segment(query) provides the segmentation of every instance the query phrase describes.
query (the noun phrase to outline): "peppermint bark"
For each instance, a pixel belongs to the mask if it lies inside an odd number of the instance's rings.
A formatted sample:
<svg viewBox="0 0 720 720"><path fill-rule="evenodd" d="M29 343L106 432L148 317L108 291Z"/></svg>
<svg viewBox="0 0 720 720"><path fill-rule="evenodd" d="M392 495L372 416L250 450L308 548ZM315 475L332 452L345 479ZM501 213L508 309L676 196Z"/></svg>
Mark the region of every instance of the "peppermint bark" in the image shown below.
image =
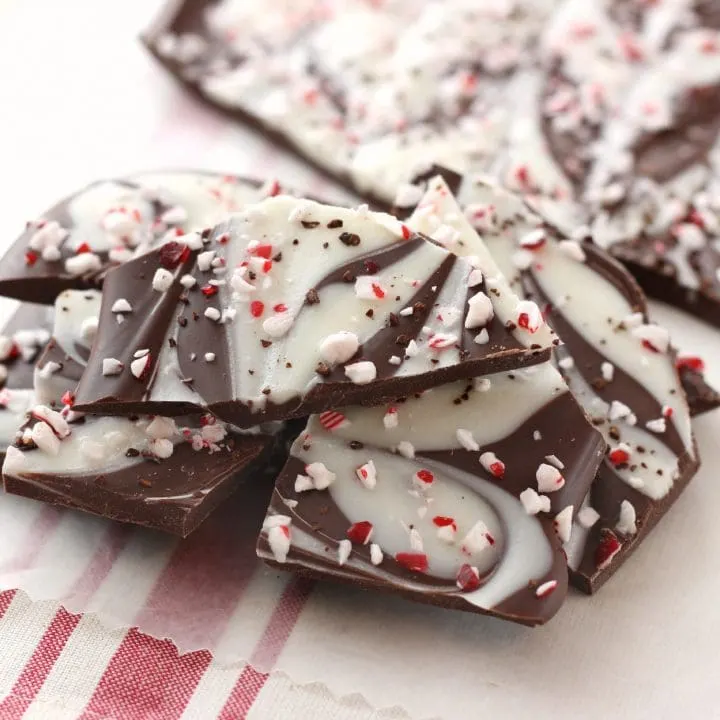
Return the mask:
<svg viewBox="0 0 720 720"><path fill-rule="evenodd" d="M342 580L444 607L487 614L528 625L543 624L557 612L567 592L567 569L562 547L603 455L604 441L588 422L551 363L445 386L382 408L354 408L315 415L291 448L291 457L278 479L258 546L258 554L270 564L327 579Z"/></svg>
<svg viewBox="0 0 720 720"><path fill-rule="evenodd" d="M535 300L564 343L557 351L557 363L571 390L608 443L608 454L575 522L567 551L573 582L589 593L597 589L623 562L668 509L693 476L700 465L690 425L690 413L676 367L675 355L666 330L648 320L644 295L619 264L590 243L566 239L518 198L485 178L461 180L454 178L467 220L472 223L517 292ZM447 184L438 176L428 181L427 191L407 223L412 224L415 217L430 225L440 226L448 202ZM471 242L454 243L455 252L474 252Z"/></svg>
<svg viewBox="0 0 720 720"><path fill-rule="evenodd" d="M24 300L51 304L63 290L99 287L108 270L185 233L214 225L230 213L238 210L246 203L280 192L280 185L275 180L265 183L241 177L196 171L146 172L124 178L97 181L61 201L31 222L0 261L0 294Z"/></svg>
<svg viewBox="0 0 720 720"><path fill-rule="evenodd" d="M158 60L190 89L244 122L250 123L371 200L389 203L398 185L414 175L419 165L437 161L465 173L493 172L509 187L555 206L561 200L564 229L589 225L595 242L626 264L648 294L675 304L716 325L720 298L718 201L720 106L720 29L713 3L688 0L673 2L607 1L513 2L480 6L471 0L341 4L328 9L310 1L285 5L268 22L262 1L185 2L175 0L147 34L146 43Z"/></svg>
<svg viewBox="0 0 720 720"><path fill-rule="evenodd" d="M27 419L18 431L26 413L19 415L13 434L16 444L8 449L3 468L3 479L7 492L181 535L186 537L251 472L258 471L258 461L265 461L272 439L259 433L242 435L231 431L209 414L183 423L159 416L135 418L84 416L72 410L74 387L87 359L100 305L100 294L95 290L62 292L56 303L53 336L36 365L34 394L27 404Z"/></svg>
<svg viewBox="0 0 720 720"><path fill-rule="evenodd" d="M355 403L377 405L402 394L418 392L453 380L535 364L547 360L556 341L533 303L522 302L494 277L485 277L476 259L459 259L388 215L368 211L366 205L353 210L282 196L249 206L210 234L187 236L113 270L106 281L97 340L77 392L77 407L86 411L119 414L145 413L178 414L207 410L242 428L270 420L295 417Z"/></svg>

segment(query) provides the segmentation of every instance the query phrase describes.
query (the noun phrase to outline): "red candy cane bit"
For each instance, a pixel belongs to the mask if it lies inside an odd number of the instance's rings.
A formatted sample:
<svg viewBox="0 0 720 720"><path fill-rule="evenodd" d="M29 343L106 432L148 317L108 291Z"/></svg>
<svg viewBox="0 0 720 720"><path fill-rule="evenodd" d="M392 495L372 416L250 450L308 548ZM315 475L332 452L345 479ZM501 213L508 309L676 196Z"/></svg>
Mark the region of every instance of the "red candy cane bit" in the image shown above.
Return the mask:
<svg viewBox="0 0 720 720"><path fill-rule="evenodd" d="M555 580L551 580L541 584L537 589L535 593L538 598L542 599L547 597L553 593L558 586L558 582Z"/></svg>
<svg viewBox="0 0 720 720"><path fill-rule="evenodd" d="M348 528L346 535L354 544L367 544L370 539L373 529L373 525L368 521L361 521L353 524Z"/></svg>
<svg viewBox="0 0 720 720"><path fill-rule="evenodd" d="M463 592L471 592L479 588L480 584L479 572L477 568L466 563L461 566L456 577L456 583L459 589Z"/></svg>
<svg viewBox="0 0 720 720"><path fill-rule="evenodd" d="M426 469L418 470L415 477L422 482L427 484L431 484L434 480L434 476L432 472Z"/></svg>
<svg viewBox="0 0 720 720"><path fill-rule="evenodd" d="M703 372L705 369L705 364L702 358L695 356L686 356L682 357L679 357L676 362L676 366L678 370L690 370L698 372Z"/></svg>
<svg viewBox="0 0 720 720"><path fill-rule="evenodd" d="M325 411L319 415L319 419L321 426L327 430L332 430L338 428L345 422L346 418L342 413L335 411Z"/></svg>
<svg viewBox="0 0 720 720"><path fill-rule="evenodd" d="M200 425L203 426L214 425L216 422L216 418L212 415L207 414L200 417Z"/></svg>
<svg viewBox="0 0 720 720"><path fill-rule="evenodd" d="M608 455L609 460L615 465L620 465L625 464L629 461L630 457L629 452L619 448L615 448L617 449L612 450Z"/></svg>
<svg viewBox="0 0 720 720"><path fill-rule="evenodd" d="M251 254L254 256L261 257L265 259L269 259L272 257L273 251L272 245L268 244L260 244L251 249Z"/></svg>
<svg viewBox="0 0 720 720"><path fill-rule="evenodd" d="M30 250L25 253L25 259L26 265L30 266L30 267L34 266L39 258L39 254L31 250Z"/></svg>
<svg viewBox="0 0 720 720"><path fill-rule="evenodd" d="M618 552L621 549L622 545L616 535L612 531L605 529L602 533L599 543L595 550L594 558L597 569L601 570L607 567Z"/></svg>
<svg viewBox="0 0 720 720"><path fill-rule="evenodd" d="M84 242L76 248L75 253L77 254L90 253L91 249L90 245L86 242Z"/></svg>
<svg viewBox="0 0 720 720"><path fill-rule="evenodd" d="M645 339L643 339L641 343L643 347L649 350L654 353L659 353L660 351L659 349L652 344L649 340Z"/></svg>
<svg viewBox="0 0 720 720"><path fill-rule="evenodd" d="M161 265L167 269L174 269L180 264L186 261L189 257L191 252L189 247L183 243L171 241L162 246L159 251L159 258Z"/></svg>
<svg viewBox="0 0 720 720"><path fill-rule="evenodd" d="M287 312L287 306L283 303L279 303L273 306L273 311L277 313Z"/></svg>
<svg viewBox="0 0 720 720"><path fill-rule="evenodd" d="M72 406L75 401L75 397L72 392L68 390L62 395L61 400L62 404L68 406Z"/></svg>
<svg viewBox="0 0 720 720"><path fill-rule="evenodd" d="M505 465L502 461L498 461L494 462L489 466L489 470L491 474L495 477L499 478L503 478L505 474Z"/></svg>
<svg viewBox="0 0 720 720"><path fill-rule="evenodd" d="M457 530L457 526L454 518L447 516L434 516L432 522L438 527L447 527L449 526L453 528L453 530Z"/></svg>
<svg viewBox="0 0 720 720"><path fill-rule="evenodd" d="M266 260L263 265L262 269L263 273L267 274L271 271L273 264L274 263L270 260Z"/></svg>
<svg viewBox="0 0 720 720"><path fill-rule="evenodd" d="M429 565L427 555L423 553L400 552L395 555L396 562L411 571L416 572L427 572Z"/></svg>
<svg viewBox="0 0 720 720"><path fill-rule="evenodd" d="M209 285L209 284L202 287L201 290L202 294L206 297L209 298L213 296L218 293L218 287L214 285Z"/></svg>
<svg viewBox="0 0 720 720"><path fill-rule="evenodd" d="M407 240L411 238L412 233L410 229L404 224L401 224L401 230L403 239Z"/></svg>
<svg viewBox="0 0 720 720"><path fill-rule="evenodd" d="M373 283L372 284L372 290L375 297L379 299L383 299L385 296L385 292L379 284Z"/></svg>
<svg viewBox="0 0 720 720"><path fill-rule="evenodd" d="M256 318L260 317L264 311L264 303L261 301L253 301L250 305L250 311L252 316Z"/></svg>

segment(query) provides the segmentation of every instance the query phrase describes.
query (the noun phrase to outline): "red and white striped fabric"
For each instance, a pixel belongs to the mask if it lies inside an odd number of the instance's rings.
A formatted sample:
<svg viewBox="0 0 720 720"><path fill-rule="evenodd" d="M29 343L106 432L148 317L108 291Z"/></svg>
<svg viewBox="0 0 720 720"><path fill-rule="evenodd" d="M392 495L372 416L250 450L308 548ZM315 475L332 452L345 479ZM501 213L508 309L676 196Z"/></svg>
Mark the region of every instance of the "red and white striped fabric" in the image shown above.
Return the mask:
<svg viewBox="0 0 720 720"><path fill-rule="evenodd" d="M214 719L223 720L281 718L328 720L375 720L408 717L399 710L375 712L359 698L337 701L322 685L300 687L281 674L260 673L248 664L220 665L205 650L180 656L171 641L154 639L133 629L106 630L93 615L74 616L51 601L32 603L23 593L8 591L0 594L0 647L3 651L0 666L0 719L5 720L81 719L85 720ZM264 629L256 650L271 664L279 653L310 588L307 582L290 583Z"/></svg>

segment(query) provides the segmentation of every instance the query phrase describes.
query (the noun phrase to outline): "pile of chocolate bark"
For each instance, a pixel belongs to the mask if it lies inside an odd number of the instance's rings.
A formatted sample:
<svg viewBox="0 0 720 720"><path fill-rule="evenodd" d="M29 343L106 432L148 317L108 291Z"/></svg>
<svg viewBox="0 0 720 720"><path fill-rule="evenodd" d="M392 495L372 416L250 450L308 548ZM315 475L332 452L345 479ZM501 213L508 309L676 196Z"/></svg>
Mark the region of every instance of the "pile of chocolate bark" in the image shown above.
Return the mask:
<svg viewBox="0 0 720 720"><path fill-rule="evenodd" d="M704 380L702 359L676 351L666 330L650 319L643 289L719 326L720 258L720 17L713 2L580 0L324 2L300 0L280 4L272 15L260 0L173 2L144 40L154 54L190 90L296 152L362 197L354 208L330 206L276 182L198 172L147 173L93 184L60 202L29 225L0 263L0 293L23 301L0 338L3 472L6 491L186 536L242 482L275 485L256 551L271 566L403 595L410 599L536 626L557 613L571 584L590 594L615 573L672 505L700 467L690 417L719 406L720 398Z"/></svg>

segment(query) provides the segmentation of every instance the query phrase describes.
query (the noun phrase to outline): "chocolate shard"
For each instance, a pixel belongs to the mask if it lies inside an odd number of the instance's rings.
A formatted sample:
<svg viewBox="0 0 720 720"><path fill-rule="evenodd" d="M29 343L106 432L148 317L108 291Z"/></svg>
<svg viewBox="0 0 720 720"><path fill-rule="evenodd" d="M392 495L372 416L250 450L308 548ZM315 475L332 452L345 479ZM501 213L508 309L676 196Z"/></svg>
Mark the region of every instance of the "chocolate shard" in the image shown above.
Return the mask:
<svg viewBox="0 0 720 720"><path fill-rule="evenodd" d="M35 377L35 391L28 390L27 419L19 430L25 410L14 428L15 445L8 447L3 468L5 491L57 505L81 510L119 521L143 525L185 537L246 478L259 472L274 444L272 437L261 433L243 434L233 432L212 416L195 417L181 424L161 416L133 418L84 416L72 410L72 391L85 365L96 326L101 294L93 290L66 290L56 300L53 336L38 362Z"/></svg>
<svg viewBox="0 0 720 720"><path fill-rule="evenodd" d="M270 28L259 5L240 10L233 0L172 0L144 36L145 44L162 66L196 95L300 155L313 166L369 198L388 204L400 183L409 180L417 166L449 155L461 165L483 162L506 118L485 122L480 110L500 104L513 71L522 66L544 24L549 4L523 0L510 10L498 12L492 5L473 5L472 12L463 12L462 33L458 33L457 13L444 13L437 3L402 3L392 6L355 5L351 14L335 5L320 12L316 3L304 1L278 11ZM407 47L423 48L423 59L408 61ZM272 109L256 99L270 93L278 99ZM357 47L356 33L364 37L362 49L348 54L347 47Z"/></svg>
<svg viewBox="0 0 720 720"><path fill-rule="evenodd" d="M589 423L551 362L529 368L448 385L395 405L373 409L355 407L314 416L292 447L290 459L278 479L258 545L258 555L269 564L326 579L342 580L448 608L487 614L531 626L546 623L562 605L568 586L567 568L562 546L571 531L573 516L582 503L604 454L605 442Z"/></svg>
<svg viewBox="0 0 720 720"><path fill-rule="evenodd" d="M594 245L567 239L519 198L486 179L465 179L458 193L465 212L517 292L535 299L564 344L557 351L558 365L572 392L609 445L607 455L575 521L571 541L566 546L573 584L590 593L598 589L619 567L673 503L697 471L699 461L690 424L690 412L676 366L676 356L665 329L649 320L644 294L620 264ZM430 180L417 212L425 222L433 222L426 207L438 208L447 202L446 186L440 177ZM472 253L470 245L457 250Z"/></svg>
<svg viewBox="0 0 720 720"><path fill-rule="evenodd" d="M152 248L174 239L184 233L211 227L244 204L281 191L279 184L273 181L263 184L258 180L200 171L143 172L126 178L97 181L64 199L31 222L0 261L0 294L32 302L52 303L64 289L81 289L99 286L108 270Z"/></svg>
<svg viewBox="0 0 720 720"><path fill-rule="evenodd" d="M554 204L562 197L567 228L587 223L596 242L627 266L648 294L679 306L715 325L720 325L720 269L717 147L720 127L720 13L714 0L679 3L669 10L662 2L594 2L579 0L543 3L520 0L501 13L491 4L463 14L462 32L457 30L457 12L440 13L438 3L407 3L318 12L315 2L279 12L271 25L263 21L263 12L238 8L237 0L173 0L145 36L145 43L162 65L196 95L258 129L368 199L387 204L400 184L408 181L419 162L439 160L470 173L495 171L509 188ZM358 27L365 28L363 52L347 53ZM407 47L424 48L419 58L404 51ZM273 104L257 103L258 96L273 96ZM412 200L412 187L405 187L406 198Z"/></svg>
<svg viewBox="0 0 720 720"><path fill-rule="evenodd" d="M193 237L188 252L169 259L166 245L112 271L106 280L97 337L76 394L76 408L102 414L155 413L173 415L207 410L240 428L356 403L372 405L458 379L531 365L547 360L556 340L533 303L521 301L495 277L484 277L476 259L459 259L390 216L363 208L347 209L281 195L250 206L204 238ZM307 293L314 288L319 302L306 303ZM343 228L327 227L340 219ZM354 282L343 281L349 271ZM132 312L118 313L129 304ZM358 241L344 242L348 234Z"/></svg>
<svg viewBox="0 0 720 720"><path fill-rule="evenodd" d="M0 332L0 454L4 453L7 448L13 441L17 430L34 401L33 384L36 360L49 339L52 326L52 309L42 305L27 303L17 308Z"/></svg>

